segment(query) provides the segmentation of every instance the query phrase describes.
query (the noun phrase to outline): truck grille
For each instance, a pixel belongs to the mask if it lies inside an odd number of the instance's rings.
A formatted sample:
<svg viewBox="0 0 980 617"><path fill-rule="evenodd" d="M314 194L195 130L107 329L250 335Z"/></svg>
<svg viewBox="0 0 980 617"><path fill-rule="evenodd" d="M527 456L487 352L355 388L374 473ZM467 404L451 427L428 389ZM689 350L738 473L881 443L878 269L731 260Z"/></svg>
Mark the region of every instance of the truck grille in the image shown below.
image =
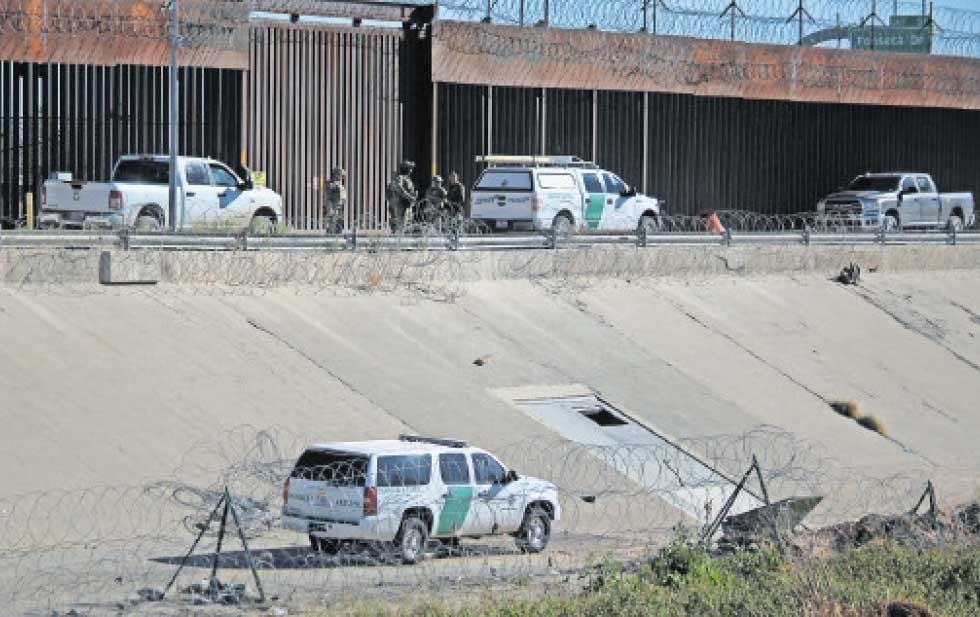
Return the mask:
<svg viewBox="0 0 980 617"><path fill-rule="evenodd" d="M862 210L862 207L860 203L856 201L832 201L825 204L825 212L827 215L848 216L861 214Z"/></svg>

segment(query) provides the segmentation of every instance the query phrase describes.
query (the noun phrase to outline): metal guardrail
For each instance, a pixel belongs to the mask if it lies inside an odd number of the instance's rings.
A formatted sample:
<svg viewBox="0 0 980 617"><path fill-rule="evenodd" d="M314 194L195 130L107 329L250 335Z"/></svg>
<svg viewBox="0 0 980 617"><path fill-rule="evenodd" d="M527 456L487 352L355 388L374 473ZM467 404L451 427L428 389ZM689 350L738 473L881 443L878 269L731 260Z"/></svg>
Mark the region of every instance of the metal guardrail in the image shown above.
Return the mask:
<svg viewBox="0 0 980 617"><path fill-rule="evenodd" d="M646 234L639 232L584 232L563 236L552 233L509 233L465 236L447 235L396 235L376 233L351 233L332 235L289 234L256 236L241 234L144 233L100 231L33 231L18 230L0 232L0 250L23 248L204 250L233 251L276 251L299 250L326 251L429 250L471 250L548 249L585 246L613 245L638 247L691 246L840 245L941 245L980 244L980 231L954 232L814 232L807 230L788 232L715 233L701 232L662 232Z"/></svg>

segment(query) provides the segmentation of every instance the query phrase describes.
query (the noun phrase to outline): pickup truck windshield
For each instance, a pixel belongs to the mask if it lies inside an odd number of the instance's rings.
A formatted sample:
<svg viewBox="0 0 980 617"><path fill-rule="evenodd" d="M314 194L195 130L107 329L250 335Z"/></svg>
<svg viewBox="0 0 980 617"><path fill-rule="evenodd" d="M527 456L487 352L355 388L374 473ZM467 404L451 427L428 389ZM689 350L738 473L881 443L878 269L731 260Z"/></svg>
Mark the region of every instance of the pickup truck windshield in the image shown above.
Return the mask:
<svg viewBox="0 0 980 617"><path fill-rule="evenodd" d="M869 191L882 192L895 191L898 189L900 178L899 176L859 176L853 180L847 188L852 191Z"/></svg>
<svg viewBox="0 0 980 617"><path fill-rule="evenodd" d="M532 191L531 173L528 171L509 171L488 170L483 173L474 190L507 191Z"/></svg>
<svg viewBox="0 0 980 617"><path fill-rule="evenodd" d="M147 184L169 184L169 164L163 161L147 160L123 160L117 165L112 180L118 182L127 182Z"/></svg>

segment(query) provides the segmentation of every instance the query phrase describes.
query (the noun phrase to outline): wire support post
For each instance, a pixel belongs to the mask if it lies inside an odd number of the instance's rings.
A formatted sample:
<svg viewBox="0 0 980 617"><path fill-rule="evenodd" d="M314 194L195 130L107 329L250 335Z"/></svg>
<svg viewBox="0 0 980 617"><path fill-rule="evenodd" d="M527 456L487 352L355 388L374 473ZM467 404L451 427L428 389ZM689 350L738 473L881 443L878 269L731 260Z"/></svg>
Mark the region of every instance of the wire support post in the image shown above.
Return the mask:
<svg viewBox="0 0 980 617"><path fill-rule="evenodd" d="M225 535L227 530L228 516L230 512L237 530L237 534L241 543L246 564L249 568L255 583L258 594L257 600L260 604L266 601L265 593L250 549L246 539L239 514L233 500L229 488L225 487L221 497L213 508L188 551L181 560L177 569L159 597L160 601L164 599L171 589L205 534L221 510L220 520L216 546L211 562L211 569L207 585L207 591L210 601L215 602L221 600L226 592L226 587L220 583L217 575L220 565L220 558Z"/></svg>

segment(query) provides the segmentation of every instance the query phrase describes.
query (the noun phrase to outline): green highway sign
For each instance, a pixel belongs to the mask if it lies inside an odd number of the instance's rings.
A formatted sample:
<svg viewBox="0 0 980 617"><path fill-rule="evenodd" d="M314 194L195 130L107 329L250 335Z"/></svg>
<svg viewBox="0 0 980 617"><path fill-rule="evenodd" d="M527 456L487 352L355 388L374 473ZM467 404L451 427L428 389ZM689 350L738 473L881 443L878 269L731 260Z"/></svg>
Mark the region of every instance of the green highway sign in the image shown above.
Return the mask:
<svg viewBox="0 0 980 617"><path fill-rule="evenodd" d="M931 53L932 35L929 29L920 26L912 28L882 27L873 28L869 27L851 28L850 33L851 49L871 50L927 54Z"/></svg>

